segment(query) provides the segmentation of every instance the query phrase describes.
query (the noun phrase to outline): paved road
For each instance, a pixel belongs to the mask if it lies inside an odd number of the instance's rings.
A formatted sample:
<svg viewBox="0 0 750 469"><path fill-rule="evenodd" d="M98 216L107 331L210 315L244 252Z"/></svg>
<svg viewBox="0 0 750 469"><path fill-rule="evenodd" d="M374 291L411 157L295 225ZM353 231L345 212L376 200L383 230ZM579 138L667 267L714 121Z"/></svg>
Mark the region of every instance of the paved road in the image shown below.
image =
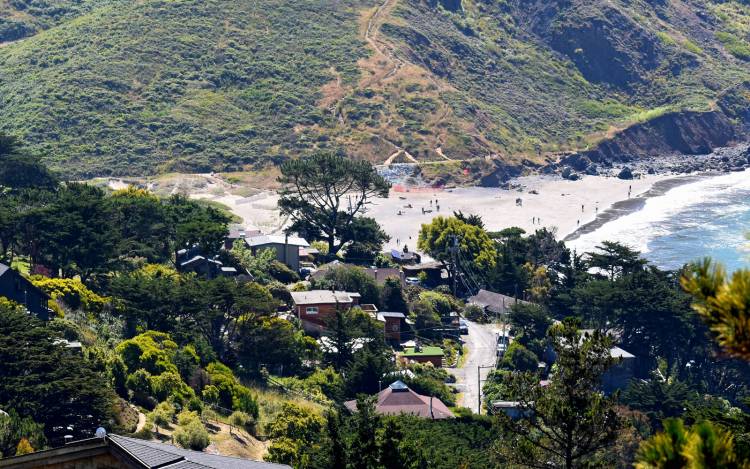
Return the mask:
<svg viewBox="0 0 750 469"><path fill-rule="evenodd" d="M470 408L476 413L480 388L477 382L477 366L491 366L495 364L496 354L496 334L500 326L493 324L483 325L468 321L469 334L462 337L468 350L468 356L462 368L447 369L452 374L457 378L456 388L463 393L463 399L457 404ZM480 370L481 381L483 383L491 369L485 368Z"/></svg>

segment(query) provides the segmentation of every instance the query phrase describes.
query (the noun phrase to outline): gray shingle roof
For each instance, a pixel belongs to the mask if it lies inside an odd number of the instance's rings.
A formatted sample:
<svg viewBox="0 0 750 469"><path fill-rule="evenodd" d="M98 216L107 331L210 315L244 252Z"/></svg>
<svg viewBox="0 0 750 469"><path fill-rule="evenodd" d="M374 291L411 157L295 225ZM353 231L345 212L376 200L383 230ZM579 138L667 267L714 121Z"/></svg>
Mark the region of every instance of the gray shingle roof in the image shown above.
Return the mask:
<svg viewBox="0 0 750 469"><path fill-rule="evenodd" d="M258 235L256 236L250 236L245 238L247 245L253 247L274 244L285 244L306 247L310 245L304 238L289 236L288 239L283 235Z"/></svg>
<svg viewBox="0 0 750 469"><path fill-rule="evenodd" d="M359 297L359 294L340 291L322 290L311 290L313 291L295 292L290 292L295 305L320 304L351 303L353 302L352 298Z"/></svg>
<svg viewBox="0 0 750 469"><path fill-rule="evenodd" d="M142 440L110 434L107 438L113 443L124 450L149 468L180 469L275 469L290 468L285 465L210 454L201 452L188 450L171 445L150 441Z"/></svg>

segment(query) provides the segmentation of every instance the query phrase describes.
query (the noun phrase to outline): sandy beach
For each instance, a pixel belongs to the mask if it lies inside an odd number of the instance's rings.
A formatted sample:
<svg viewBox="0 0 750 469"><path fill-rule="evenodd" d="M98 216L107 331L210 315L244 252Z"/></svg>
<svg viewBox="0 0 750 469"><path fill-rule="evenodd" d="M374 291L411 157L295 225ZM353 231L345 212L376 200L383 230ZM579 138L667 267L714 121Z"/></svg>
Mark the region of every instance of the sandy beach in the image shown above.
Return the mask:
<svg viewBox="0 0 750 469"><path fill-rule="evenodd" d="M487 230L495 231L514 226L520 227L530 232L542 227L554 228L561 240L580 227L589 223L617 202L627 200L630 188L630 199L648 191L657 182L671 177L664 175L651 175L630 181L598 176L587 176L575 182L549 176L532 176L515 179L513 183L522 186L521 190L509 190L473 187L439 190L419 188L405 192L392 191L389 198L373 200L365 215L374 217L391 237L391 242L385 247L392 248L406 244L411 248L415 247L421 225L440 215L449 216L455 211L482 216ZM223 189L219 181L211 181L205 187L190 196L221 202L242 218L248 229L259 229L267 233L274 233L282 230L286 222L279 214L276 208L277 197L274 191L262 191L250 197L241 197ZM521 205L517 204L516 199L521 199Z"/></svg>

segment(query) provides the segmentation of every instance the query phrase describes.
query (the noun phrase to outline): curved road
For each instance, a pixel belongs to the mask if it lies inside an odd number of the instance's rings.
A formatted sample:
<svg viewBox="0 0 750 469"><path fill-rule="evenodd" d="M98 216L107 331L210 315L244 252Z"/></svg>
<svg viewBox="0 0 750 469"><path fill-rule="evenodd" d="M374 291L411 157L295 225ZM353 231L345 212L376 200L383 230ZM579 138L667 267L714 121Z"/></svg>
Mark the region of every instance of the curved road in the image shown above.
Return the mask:
<svg viewBox="0 0 750 469"><path fill-rule="evenodd" d="M459 400L458 404L477 412L478 398L481 388L477 381L478 366L487 367L480 369L480 377L482 385L495 363L496 359L496 335L500 330L500 326L496 324L479 324L467 320L469 334L462 336L468 352L468 356L461 368L452 368L447 371L456 377L457 382L455 386L462 394L462 399Z"/></svg>

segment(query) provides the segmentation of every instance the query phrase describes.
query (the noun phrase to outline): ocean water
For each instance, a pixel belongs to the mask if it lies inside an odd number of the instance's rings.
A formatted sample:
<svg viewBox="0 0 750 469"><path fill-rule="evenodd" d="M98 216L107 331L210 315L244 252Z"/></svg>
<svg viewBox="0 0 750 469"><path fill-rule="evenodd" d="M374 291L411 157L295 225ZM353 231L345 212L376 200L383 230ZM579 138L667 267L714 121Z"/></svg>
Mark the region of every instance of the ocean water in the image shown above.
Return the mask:
<svg viewBox="0 0 750 469"><path fill-rule="evenodd" d="M730 272L743 267L750 268L750 240L746 237L750 232L750 171L746 171L705 177L673 188L661 195L646 199L641 208L606 223L594 231L568 242L569 246L580 252L588 252L605 240L618 241L642 252L645 258L662 268L675 269L685 264L708 256L724 264Z"/></svg>

